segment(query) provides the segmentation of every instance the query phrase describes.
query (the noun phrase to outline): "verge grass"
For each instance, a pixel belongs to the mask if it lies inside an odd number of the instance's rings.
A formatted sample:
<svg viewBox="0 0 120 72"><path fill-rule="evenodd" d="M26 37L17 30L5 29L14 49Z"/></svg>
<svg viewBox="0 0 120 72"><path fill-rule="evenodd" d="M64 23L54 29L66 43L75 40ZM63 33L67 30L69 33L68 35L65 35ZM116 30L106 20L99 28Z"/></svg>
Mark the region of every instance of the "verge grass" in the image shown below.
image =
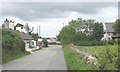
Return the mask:
<svg viewBox="0 0 120 72"><path fill-rule="evenodd" d="M9 63L7 62L12 61L22 57L27 55L31 53L25 52L20 52L15 54L10 54L2 57L2 64Z"/></svg>
<svg viewBox="0 0 120 72"><path fill-rule="evenodd" d="M88 64L87 65L84 59L83 59L75 52L70 48L70 45L64 45L63 48L64 54L69 71L70 70L117 70L118 68L118 45L114 45L102 46L78 46L78 48L80 48L89 53L93 55L96 55L98 58L98 62L102 65L100 66L104 68L101 69L97 67L92 66Z"/></svg>
<svg viewBox="0 0 120 72"><path fill-rule="evenodd" d="M76 53L67 45L68 46L63 46L63 49L65 58L67 65L68 69L71 70L94 70L97 68L90 66L92 65L87 65L85 61L86 60L84 60L80 57L79 57L77 53Z"/></svg>

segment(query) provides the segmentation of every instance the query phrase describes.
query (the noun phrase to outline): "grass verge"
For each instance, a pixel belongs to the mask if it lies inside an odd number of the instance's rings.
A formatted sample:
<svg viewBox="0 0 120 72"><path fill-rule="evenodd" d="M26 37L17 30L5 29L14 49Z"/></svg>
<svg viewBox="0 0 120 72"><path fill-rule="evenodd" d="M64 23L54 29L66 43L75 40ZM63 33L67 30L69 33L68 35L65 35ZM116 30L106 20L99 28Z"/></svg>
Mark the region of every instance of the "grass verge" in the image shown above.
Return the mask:
<svg viewBox="0 0 120 72"><path fill-rule="evenodd" d="M96 55L98 57L98 61L101 65L103 69L98 68L100 67L95 67L88 64L87 65L84 59L83 59L75 52L70 48L70 45L66 45L64 46L63 47L64 55L66 60L67 66L69 70L117 70L118 68L118 45L114 45L102 46L78 46L78 48L80 48L89 53L93 55Z"/></svg>
<svg viewBox="0 0 120 72"><path fill-rule="evenodd" d="M18 52L20 53L6 55L7 56L2 56L2 64L8 63L10 61L20 58L29 54L31 53L25 52Z"/></svg>
<svg viewBox="0 0 120 72"><path fill-rule="evenodd" d="M86 64L85 60L83 60L83 59L79 57L79 55L72 50L69 46L70 45L65 45L67 46L63 46L63 48L65 59L67 64L68 70L96 70L96 68L90 65Z"/></svg>

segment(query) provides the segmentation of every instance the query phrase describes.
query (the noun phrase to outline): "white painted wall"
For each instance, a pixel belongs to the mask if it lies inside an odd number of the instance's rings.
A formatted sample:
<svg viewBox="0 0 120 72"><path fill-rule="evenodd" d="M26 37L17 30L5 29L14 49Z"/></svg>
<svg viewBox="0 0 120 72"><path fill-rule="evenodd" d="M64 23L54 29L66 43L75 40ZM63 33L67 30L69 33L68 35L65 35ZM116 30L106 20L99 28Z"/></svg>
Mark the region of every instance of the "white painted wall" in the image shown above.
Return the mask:
<svg viewBox="0 0 120 72"><path fill-rule="evenodd" d="M26 29L23 28L22 30L21 28L21 32L27 33Z"/></svg>
<svg viewBox="0 0 120 72"><path fill-rule="evenodd" d="M21 32L21 27L16 27L16 31L17 30Z"/></svg>
<svg viewBox="0 0 120 72"><path fill-rule="evenodd" d="M38 41L40 42L44 39L40 39L39 37Z"/></svg>
<svg viewBox="0 0 120 72"><path fill-rule="evenodd" d="M14 29L14 24L15 23L11 22L9 24L9 29L15 30Z"/></svg>
<svg viewBox="0 0 120 72"><path fill-rule="evenodd" d="M34 44L33 46L37 46L36 43L36 41L34 40L31 41L35 43Z"/></svg>
<svg viewBox="0 0 120 72"><path fill-rule="evenodd" d="M105 33L103 38L101 39L104 40L112 40L112 38L113 34L111 33Z"/></svg>
<svg viewBox="0 0 120 72"><path fill-rule="evenodd" d="M5 21L7 22L4 22L4 28L7 29L9 28L9 22Z"/></svg>
<svg viewBox="0 0 120 72"><path fill-rule="evenodd" d="M16 31L17 30L21 32L27 33L26 29L23 27L23 30L22 27L16 27Z"/></svg>
<svg viewBox="0 0 120 72"><path fill-rule="evenodd" d="M25 46L25 50L29 49L29 42L28 44L29 41L24 40Z"/></svg>
<svg viewBox="0 0 120 72"><path fill-rule="evenodd" d="M106 32L103 37L102 40L112 40L113 33L112 35L112 33L108 33ZM103 23L103 27L105 31L107 31L106 28L105 23Z"/></svg>

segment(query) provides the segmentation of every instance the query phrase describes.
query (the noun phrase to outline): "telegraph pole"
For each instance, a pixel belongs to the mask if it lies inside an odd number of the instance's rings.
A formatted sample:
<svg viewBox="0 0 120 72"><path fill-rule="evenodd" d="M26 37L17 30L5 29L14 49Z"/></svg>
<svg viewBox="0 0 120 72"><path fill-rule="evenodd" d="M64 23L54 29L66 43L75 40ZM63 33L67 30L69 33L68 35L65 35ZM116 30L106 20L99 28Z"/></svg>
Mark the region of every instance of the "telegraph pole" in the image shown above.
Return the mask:
<svg viewBox="0 0 120 72"><path fill-rule="evenodd" d="M39 38L40 36L40 24L39 26Z"/></svg>
<svg viewBox="0 0 120 72"><path fill-rule="evenodd" d="M38 33L38 27L37 29L37 35Z"/></svg>
<svg viewBox="0 0 120 72"><path fill-rule="evenodd" d="M63 22L63 26L64 28L64 24Z"/></svg>

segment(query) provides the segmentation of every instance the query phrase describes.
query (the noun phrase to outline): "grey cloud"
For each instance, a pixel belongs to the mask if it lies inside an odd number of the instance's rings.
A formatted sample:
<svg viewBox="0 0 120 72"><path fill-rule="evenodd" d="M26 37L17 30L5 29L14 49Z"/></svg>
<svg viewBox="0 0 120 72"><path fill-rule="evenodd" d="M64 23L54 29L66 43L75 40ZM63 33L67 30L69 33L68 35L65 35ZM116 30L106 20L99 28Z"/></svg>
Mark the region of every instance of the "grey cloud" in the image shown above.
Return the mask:
<svg viewBox="0 0 120 72"><path fill-rule="evenodd" d="M120 20L120 0L118 3L118 17Z"/></svg>
<svg viewBox="0 0 120 72"><path fill-rule="evenodd" d="M111 7L117 7L117 3L113 2L74 2L70 3L66 2L58 2L60 3L56 2L15 2L11 3L6 3L2 4L2 12L3 16L13 16L21 19L22 20L27 21L31 21L40 19L45 18L63 18L68 16L68 14L69 16L71 12L77 12L83 14L95 14L99 13L102 8Z"/></svg>

